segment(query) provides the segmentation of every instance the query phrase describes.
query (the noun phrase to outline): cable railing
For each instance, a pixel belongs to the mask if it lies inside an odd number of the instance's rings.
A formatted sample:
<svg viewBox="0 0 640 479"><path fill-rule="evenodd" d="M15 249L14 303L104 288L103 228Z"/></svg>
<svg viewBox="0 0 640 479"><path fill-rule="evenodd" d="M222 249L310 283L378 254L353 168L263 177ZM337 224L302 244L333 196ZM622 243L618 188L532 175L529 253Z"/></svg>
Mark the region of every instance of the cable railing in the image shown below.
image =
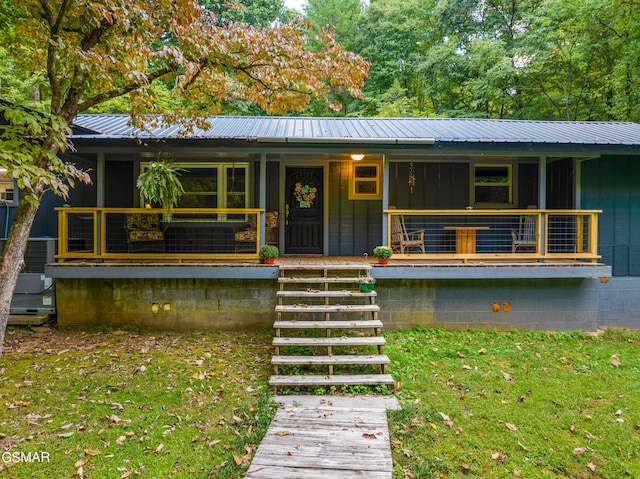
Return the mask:
<svg viewBox="0 0 640 479"><path fill-rule="evenodd" d="M256 208L178 208L168 211L164 209L118 208L80 208L64 207L55 209L58 213L58 259L175 259L179 260L200 259L252 259L258 257L263 228L259 227L265 210Z"/></svg>
<svg viewBox="0 0 640 479"><path fill-rule="evenodd" d="M176 208L169 212L163 209L121 208L86 208L58 207L58 259L148 259L159 260L256 259L265 234L268 242L277 241L277 226L265 227L265 211L258 208ZM394 258L474 260L531 260L558 259L596 261L600 258L597 251L599 210L402 210L390 209L383 212L387 217L387 244L394 249Z"/></svg>
<svg viewBox="0 0 640 479"><path fill-rule="evenodd" d="M392 247L396 258L413 258L477 260L502 259L506 260L529 259L542 260L546 258L596 261L600 257L597 252L598 215L601 210L541 210L537 209L509 210L402 210L391 209L383 211L387 216L388 233L387 244Z"/></svg>

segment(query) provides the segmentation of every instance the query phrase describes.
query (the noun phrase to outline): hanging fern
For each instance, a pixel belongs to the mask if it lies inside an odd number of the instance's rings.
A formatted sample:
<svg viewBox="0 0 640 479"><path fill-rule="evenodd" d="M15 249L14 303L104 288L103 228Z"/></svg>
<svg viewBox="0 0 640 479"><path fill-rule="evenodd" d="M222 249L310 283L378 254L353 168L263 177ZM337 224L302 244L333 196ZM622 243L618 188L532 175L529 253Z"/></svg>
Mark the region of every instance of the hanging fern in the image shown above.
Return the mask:
<svg viewBox="0 0 640 479"><path fill-rule="evenodd" d="M170 219L172 208L176 206L180 198L184 193L183 187L179 179L180 173L187 170L175 166L171 157L165 157L158 161L152 162L138 178L136 185L140 192L146 204L150 204L153 206L159 205L167 210Z"/></svg>

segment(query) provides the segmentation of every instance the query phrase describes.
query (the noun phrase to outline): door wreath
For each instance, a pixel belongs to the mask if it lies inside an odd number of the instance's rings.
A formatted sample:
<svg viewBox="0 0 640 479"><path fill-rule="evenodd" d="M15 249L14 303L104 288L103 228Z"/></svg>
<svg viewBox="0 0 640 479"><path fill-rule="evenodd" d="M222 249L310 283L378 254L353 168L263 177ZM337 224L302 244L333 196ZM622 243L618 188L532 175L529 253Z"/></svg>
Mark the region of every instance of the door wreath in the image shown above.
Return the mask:
<svg viewBox="0 0 640 479"><path fill-rule="evenodd" d="M317 189L313 182L307 179L303 179L298 182L295 185L294 195L299 204L299 208L311 208L315 199L316 195Z"/></svg>

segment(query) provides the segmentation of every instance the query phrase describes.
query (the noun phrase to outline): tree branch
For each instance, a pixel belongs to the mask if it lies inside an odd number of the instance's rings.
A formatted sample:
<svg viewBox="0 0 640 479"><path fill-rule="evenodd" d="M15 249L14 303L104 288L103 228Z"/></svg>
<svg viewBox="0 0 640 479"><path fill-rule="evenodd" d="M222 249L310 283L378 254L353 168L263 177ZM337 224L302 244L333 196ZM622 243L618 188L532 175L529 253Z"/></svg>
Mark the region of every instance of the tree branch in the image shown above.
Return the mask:
<svg viewBox="0 0 640 479"><path fill-rule="evenodd" d="M57 42L58 34L62 20L68 7L68 0L63 0L58 13L58 18L55 17L48 0L40 0L40 4L42 8L44 17L49 27L51 39L49 42L47 50L47 74L52 91L51 104L52 110L57 112L59 110L61 98L61 89L59 81L57 77L57 71L55 62L57 53Z"/></svg>
<svg viewBox="0 0 640 479"><path fill-rule="evenodd" d="M147 80L146 82L139 81L130 83L130 84L104 92L78 104L75 110L76 114L86 110L98 104L124 95L142 87L167 74L177 72L179 67L180 66L176 64L171 65L151 73L146 76Z"/></svg>
<svg viewBox="0 0 640 479"><path fill-rule="evenodd" d="M79 71L76 68L71 84L72 85L68 92L67 97L61 110L62 111L72 112L71 117L66 119L71 120L76 113L79 101L85 86L87 73L83 71ZM106 32L115 25L115 22L103 18L98 27L87 32L82 38L81 45L83 51L88 51L94 48L98 43Z"/></svg>

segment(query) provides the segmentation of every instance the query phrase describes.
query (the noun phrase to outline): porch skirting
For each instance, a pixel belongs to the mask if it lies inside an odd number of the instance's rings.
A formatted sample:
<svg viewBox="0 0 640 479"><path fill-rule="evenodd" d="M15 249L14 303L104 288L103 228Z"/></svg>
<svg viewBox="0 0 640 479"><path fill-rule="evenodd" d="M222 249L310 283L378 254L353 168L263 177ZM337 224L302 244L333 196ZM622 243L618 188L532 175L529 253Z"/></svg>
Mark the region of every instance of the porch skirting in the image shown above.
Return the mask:
<svg viewBox="0 0 640 479"><path fill-rule="evenodd" d="M111 328L177 330L249 330L270 329L275 319L277 281L270 279L168 278L122 278L104 279L82 278L56 278L57 319L59 327L77 329ZM379 316L386 329L408 329L418 327L462 330L470 328L508 330L513 328L527 330L574 330L595 331L598 326L600 280L588 278L494 279L381 279L376 282L377 301L381 309Z"/></svg>

